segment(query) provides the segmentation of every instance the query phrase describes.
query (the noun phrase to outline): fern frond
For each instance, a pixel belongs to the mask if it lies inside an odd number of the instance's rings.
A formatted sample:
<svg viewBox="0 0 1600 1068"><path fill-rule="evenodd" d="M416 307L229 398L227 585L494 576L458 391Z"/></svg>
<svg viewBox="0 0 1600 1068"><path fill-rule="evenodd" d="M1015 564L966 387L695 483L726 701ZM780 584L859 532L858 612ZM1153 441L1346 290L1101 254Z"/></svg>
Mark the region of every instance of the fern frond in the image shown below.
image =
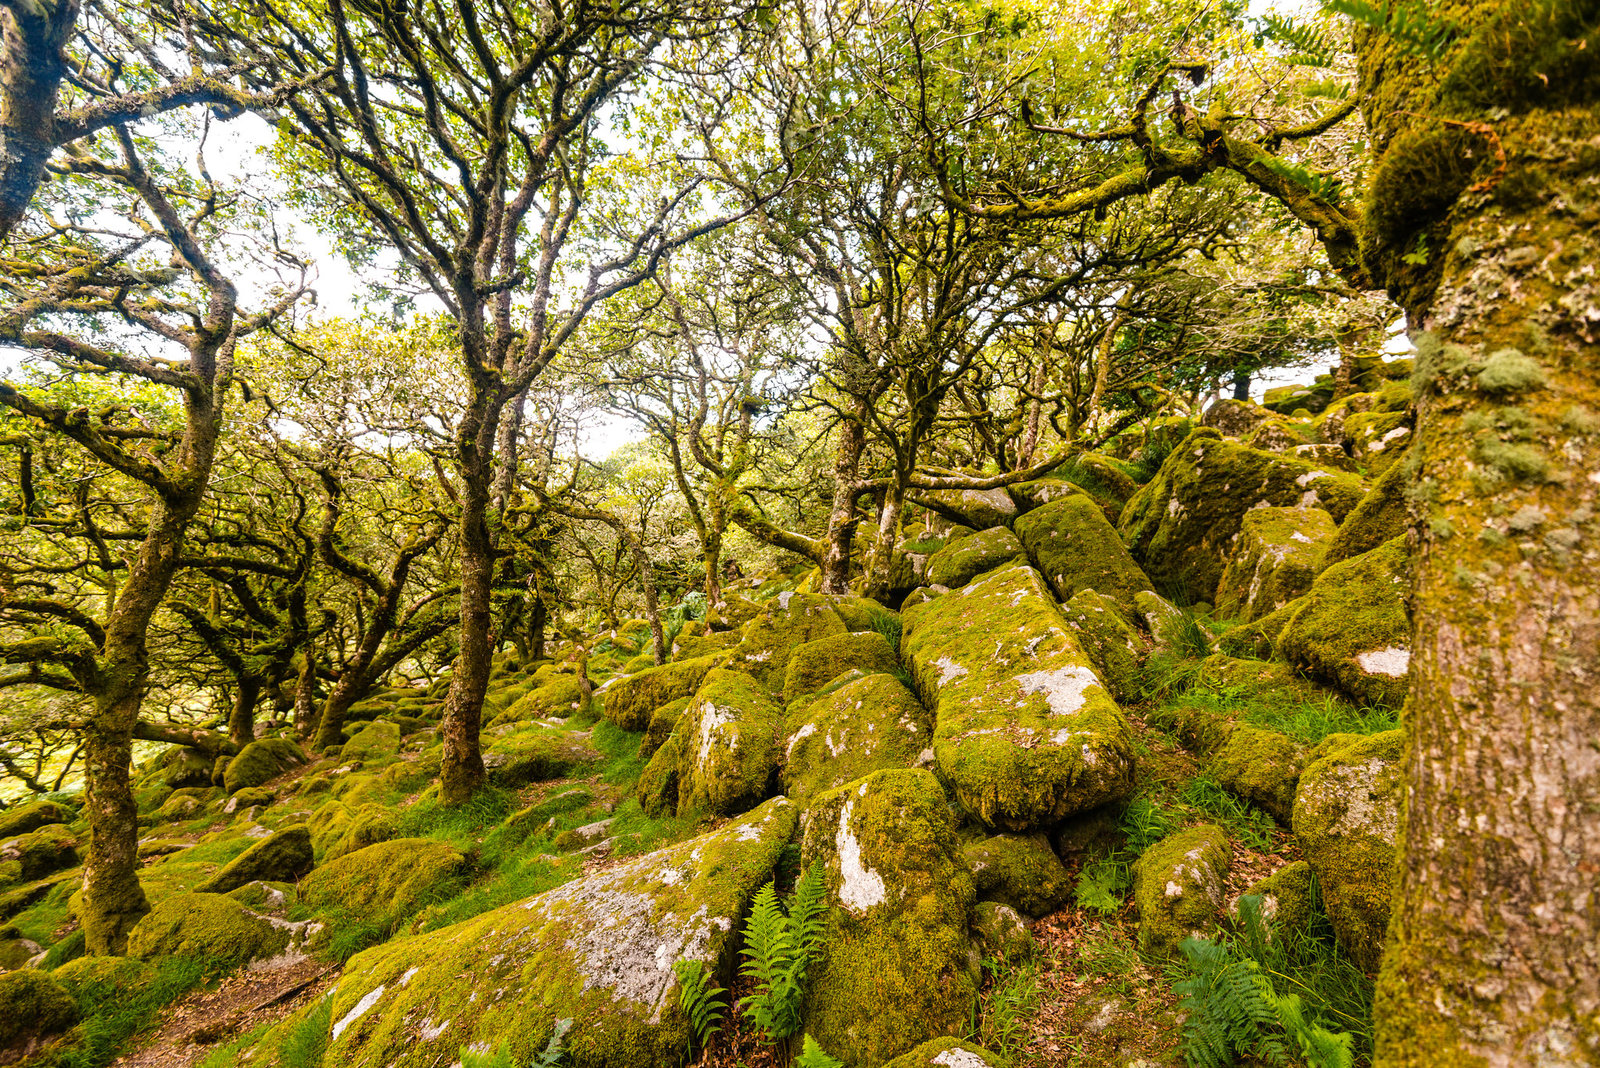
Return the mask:
<svg viewBox="0 0 1600 1068"><path fill-rule="evenodd" d="M793 1061L794 1068L844 1068L843 1062L830 1056L808 1033L804 1039L802 1053Z"/></svg>
<svg viewBox="0 0 1600 1068"><path fill-rule="evenodd" d="M672 968L680 984L679 1002L688 1017L698 1042L704 1046L711 1036L718 1032L729 1003L723 997L729 992L724 988L713 985L703 962L696 960L678 960Z"/></svg>
<svg viewBox="0 0 1600 1068"><path fill-rule="evenodd" d="M1285 60L1294 64L1321 67L1332 66L1338 47L1336 43L1325 29L1272 13L1268 13L1261 18L1262 34L1291 47L1294 51Z"/></svg>
<svg viewBox="0 0 1600 1068"><path fill-rule="evenodd" d="M1455 23L1434 17L1422 0L1387 0L1380 4L1367 0L1322 0L1323 10L1344 15L1361 25L1387 35L1414 53L1436 63L1442 59L1462 31Z"/></svg>

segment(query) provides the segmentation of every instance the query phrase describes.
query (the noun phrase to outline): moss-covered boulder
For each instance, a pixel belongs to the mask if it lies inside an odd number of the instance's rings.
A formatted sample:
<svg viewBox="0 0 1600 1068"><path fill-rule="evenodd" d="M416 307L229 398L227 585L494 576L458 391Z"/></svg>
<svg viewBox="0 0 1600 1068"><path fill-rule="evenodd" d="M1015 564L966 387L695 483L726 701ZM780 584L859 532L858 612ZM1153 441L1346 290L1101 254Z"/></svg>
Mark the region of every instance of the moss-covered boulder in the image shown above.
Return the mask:
<svg viewBox="0 0 1600 1068"><path fill-rule="evenodd" d="M741 639L742 635L736 630L729 630L693 635L680 634L673 644L671 651L673 660L682 661L699 658L732 649Z"/></svg>
<svg viewBox="0 0 1600 1068"><path fill-rule="evenodd" d="M1180 652L1185 655L1196 655L1196 644L1212 645L1212 635L1197 618L1187 614L1165 598L1151 591L1143 591L1134 596L1134 614L1150 635L1154 649L1159 652Z"/></svg>
<svg viewBox="0 0 1600 1068"><path fill-rule="evenodd" d="M833 1055L852 1065L882 1064L932 1037L961 1030L971 1017L979 990L972 969L969 923L975 891L960 854L949 807L937 780L926 770L881 771L815 799L805 815L801 864L823 863L830 901L823 959L812 969L805 1011L805 1029Z"/></svg>
<svg viewBox="0 0 1600 1068"><path fill-rule="evenodd" d="M597 689L596 696L602 701L605 718L626 730L641 731L646 729L653 713L658 707L693 694L706 674L721 663L722 658L716 654L673 662L611 680Z"/></svg>
<svg viewBox="0 0 1600 1068"><path fill-rule="evenodd" d="M288 948L295 932L290 926L271 921L222 894L188 893L173 895L157 901L152 909L129 931L127 955L144 961L166 956L185 956L203 959L220 966L236 965L277 955Z"/></svg>
<svg viewBox="0 0 1600 1068"><path fill-rule="evenodd" d="M1132 736L1124 717L1095 674L1088 657L1064 621L1040 573L1018 563L906 611L902 653L914 672L920 693L935 715L934 752L940 774L951 786L962 805L990 827L1015 831L1036 830L1130 793L1133 781Z"/></svg>
<svg viewBox="0 0 1600 1068"><path fill-rule="evenodd" d="M753 807L770 795L776 782L778 747L783 725L782 709L754 678L740 671L718 669L708 674L679 721L678 797L679 809L704 811L713 815L733 815Z"/></svg>
<svg viewBox="0 0 1600 1068"><path fill-rule="evenodd" d="M1296 791L1304 760L1304 749L1288 736L1274 731L1241 725L1235 727L1212 759L1210 770L1214 779L1227 790L1260 806L1285 826L1290 823Z"/></svg>
<svg viewBox="0 0 1600 1068"><path fill-rule="evenodd" d="M1172 415L1153 418L1146 424L1143 445L1138 455L1138 461L1148 467L1159 467L1165 460L1194 430L1196 425L1193 420L1182 416Z"/></svg>
<svg viewBox="0 0 1600 1068"><path fill-rule="evenodd" d="M957 588L978 576L1020 559L1025 555L1023 545L1010 529L1000 526L981 531L949 543L929 557L926 570L926 583Z"/></svg>
<svg viewBox="0 0 1600 1068"><path fill-rule="evenodd" d="M223 806L223 812L229 814L267 806L273 803L276 797L273 791L259 787L246 787L233 794Z"/></svg>
<svg viewBox="0 0 1600 1068"><path fill-rule="evenodd" d="M212 782L215 758L201 751L183 746L174 746L166 755L163 761L165 772L163 777L165 782L173 788L210 786Z"/></svg>
<svg viewBox="0 0 1600 1068"><path fill-rule="evenodd" d="M1177 957L1179 944L1190 935L1208 936L1216 924L1224 903L1224 881L1231 864L1231 845L1221 829L1208 823L1183 830L1151 846L1134 865L1134 895L1139 914L1139 945L1142 952L1163 957Z"/></svg>
<svg viewBox="0 0 1600 1068"><path fill-rule="evenodd" d="M1404 731L1395 730L1349 741L1309 764L1302 773L1293 809L1293 829L1308 862L1318 876L1324 907L1339 942L1359 966L1370 971L1377 966L1389 918L1403 781Z"/></svg>
<svg viewBox="0 0 1600 1068"><path fill-rule="evenodd" d="M641 754L653 754L676 729L677 724L692 698L685 697L661 706L652 714L649 725L641 742Z"/></svg>
<svg viewBox="0 0 1600 1068"><path fill-rule="evenodd" d="M1340 525L1327 546L1319 566L1325 568L1375 549L1386 542L1404 534L1410 521L1405 491L1411 476L1409 461L1390 465L1374 483L1368 493Z"/></svg>
<svg viewBox="0 0 1600 1068"><path fill-rule="evenodd" d="M75 1023L78 1015L76 1003L69 992L48 973L30 969L0 973L0 1064L8 1064L28 1058L38 1053Z"/></svg>
<svg viewBox="0 0 1600 1068"><path fill-rule="evenodd" d="M226 793L231 794L242 788L260 786L281 774L305 763L305 756L297 746L285 739L268 738L254 741L244 747L239 754L231 759L226 766L223 785Z"/></svg>
<svg viewBox="0 0 1600 1068"><path fill-rule="evenodd" d="M1325 510L1338 522L1357 506L1365 491L1360 479L1342 472L1334 472L1282 455L1261 451L1221 437L1215 430L1204 428L1197 430L1169 455L1156 476L1129 501L1120 518L1119 533L1145 572L1159 587L1179 591L1192 600L1212 603L1234 541L1246 514L1259 507L1313 507Z"/></svg>
<svg viewBox="0 0 1600 1068"><path fill-rule="evenodd" d="M494 724L538 720L552 718L564 719L582 710L586 702L582 686L576 674L568 672L552 672L541 682L520 697L495 717ZM645 667L654 665L651 660Z"/></svg>
<svg viewBox="0 0 1600 1068"><path fill-rule="evenodd" d="M24 967L28 961L42 952L43 947L29 939L9 934L0 934L0 972Z"/></svg>
<svg viewBox="0 0 1600 1068"><path fill-rule="evenodd" d="M55 824L40 827L28 833L0 842L0 885L33 881L78 864L78 836L63 825Z"/></svg>
<svg viewBox="0 0 1600 1068"><path fill-rule="evenodd" d="M486 749L483 759L491 781L500 786L510 788L572 776L599 763L604 756L583 737L560 729L534 725L494 739Z"/></svg>
<svg viewBox="0 0 1600 1068"><path fill-rule="evenodd" d="M1294 458L1324 469L1355 473L1357 469L1356 461L1341 446L1327 443L1313 442L1294 446L1286 451Z"/></svg>
<svg viewBox="0 0 1600 1068"><path fill-rule="evenodd" d="M1072 890L1072 881L1044 834L1024 835L1003 834L968 842L963 849L963 858L972 875L979 898L1008 905L1025 915L1035 918L1049 914L1065 903Z"/></svg>
<svg viewBox="0 0 1600 1068"><path fill-rule="evenodd" d="M504 821L504 827L523 837L538 830L554 817L590 806L596 802L596 794L586 786L575 786L567 788L556 787L552 792L535 803L513 814Z"/></svg>
<svg viewBox="0 0 1600 1068"><path fill-rule="evenodd" d="M398 753L401 741L401 731L397 724L384 720L373 720L363 725L345 743L340 754L340 760L371 762L394 756Z"/></svg>
<svg viewBox="0 0 1600 1068"><path fill-rule="evenodd" d="M201 893L224 894L255 880L293 882L313 866L313 853L311 837L307 825L297 824L285 828L255 843L195 889Z"/></svg>
<svg viewBox="0 0 1600 1068"><path fill-rule="evenodd" d="M195 818L205 810L208 802L201 796L188 792L190 788L186 788L182 791L175 791L154 813L154 822L158 824L178 822Z"/></svg>
<svg viewBox="0 0 1600 1068"><path fill-rule="evenodd" d="M1005 1058L968 1041L949 1037L943 1037L928 1041L884 1064L881 1068L1009 1068L1010 1062Z"/></svg>
<svg viewBox="0 0 1600 1068"><path fill-rule="evenodd" d="M135 996L149 987L156 977L156 969L146 962L129 957L113 956L84 956L62 964L49 974L74 997L111 990L124 997Z"/></svg>
<svg viewBox="0 0 1600 1068"><path fill-rule="evenodd" d="M971 931L973 940L986 959L1011 962L1027 960L1035 956L1038 948L1031 930L1019 912L1007 904L987 899L975 904L971 917Z"/></svg>
<svg viewBox="0 0 1600 1068"><path fill-rule="evenodd" d="M459 876L465 858L447 842L422 838L399 838L371 845L322 864L306 878L299 889L303 904L319 910L331 910L362 922L392 929L402 920L416 913L423 905L449 897L460 888Z"/></svg>
<svg viewBox="0 0 1600 1068"><path fill-rule="evenodd" d="M927 714L914 694L895 676L881 673L855 676L812 698L789 705L784 723L787 736L781 779L786 795L802 802L826 790L840 786L878 770L913 767L932 743Z"/></svg>
<svg viewBox="0 0 1600 1068"><path fill-rule="evenodd" d="M1319 508L1260 508L1245 514L1216 593L1215 607L1220 617L1253 621L1281 607L1309 590L1325 550L1338 529L1331 516Z"/></svg>
<svg viewBox="0 0 1600 1068"><path fill-rule="evenodd" d="M908 500L935 513L952 522L978 531L1007 524L1017 513L1016 504L1003 489L973 490L946 489L914 491L908 495Z"/></svg>
<svg viewBox="0 0 1600 1068"><path fill-rule="evenodd" d="M1410 555L1404 537L1396 538L1371 551L1328 568L1318 576L1306 596L1293 603L1275 644L1276 654L1301 668L1311 677L1336 687L1359 703L1382 708L1400 708L1408 691L1411 627L1405 603L1410 584Z"/></svg>
<svg viewBox="0 0 1600 1068"><path fill-rule="evenodd" d="M797 647L791 656L783 685L783 699L786 704L815 692L840 675L851 670L859 670L865 673L888 672L898 668L899 662L894 649L883 635L873 631L840 634L805 643Z"/></svg>
<svg viewBox="0 0 1600 1068"><path fill-rule="evenodd" d="M229 891L227 897L263 914L279 915L298 902L298 892L293 884L283 881L256 880Z"/></svg>
<svg viewBox="0 0 1600 1068"><path fill-rule="evenodd" d="M1381 474L1398 461L1412 442L1412 418L1404 412L1373 411L1349 416L1344 423L1344 444L1352 456L1371 474Z"/></svg>
<svg viewBox="0 0 1600 1068"><path fill-rule="evenodd" d="M1129 623L1122 606L1112 599L1093 590L1079 591L1061 606L1061 614L1088 655L1097 674L1115 700L1126 703L1137 700L1140 695L1143 664L1150 650L1150 642Z"/></svg>
<svg viewBox="0 0 1600 1068"><path fill-rule="evenodd" d="M0 813L0 841L26 834L48 825L57 824L70 824L76 820L77 816L74 810L66 805L50 800L40 800L24 805L20 805Z"/></svg>
<svg viewBox="0 0 1600 1068"><path fill-rule="evenodd" d="M1225 398L1214 401L1203 413L1200 422L1202 426L1216 429L1226 437L1241 437L1247 435L1264 422L1272 418L1271 412L1249 401Z"/></svg>
<svg viewBox="0 0 1600 1068"><path fill-rule="evenodd" d="M494 1046L505 1039L516 1062L527 1063L545 1046L559 1017L575 1021L566 1039L567 1062L576 1068L646 1068L677 1063L690 1037L689 1022L679 1006L674 964L680 960L700 961L713 973L725 977L734 971L738 927L756 890L769 879L796 825L795 805L780 798L713 832L618 864L532 898L436 931L382 945L352 958L333 991L332 1028L325 1064L415 1067L453 1063L462 1045Z"/></svg>
<svg viewBox="0 0 1600 1068"><path fill-rule="evenodd" d="M1038 507L1016 520L1015 529L1033 562L1044 574L1060 599L1065 600L1082 590L1091 589L1130 609L1135 593L1152 588L1099 506L1086 496L1073 496Z"/></svg>
<svg viewBox="0 0 1600 1068"><path fill-rule="evenodd" d="M1312 919L1315 905L1312 868L1305 860L1299 860L1288 864L1246 888L1239 897L1254 896L1260 898L1259 915L1269 929L1286 932L1301 932L1306 930ZM1236 918L1238 914L1238 903L1236 899L1231 910Z"/></svg>
<svg viewBox="0 0 1600 1068"><path fill-rule="evenodd" d="M750 673L774 693L782 692L790 659L796 649L807 642L848 633L844 623L832 605L831 598L815 594L781 592L765 603L762 613L743 625L741 643L734 649L728 666Z"/></svg>
<svg viewBox="0 0 1600 1068"><path fill-rule="evenodd" d="M636 789L636 796L646 815L655 818L675 812L678 804L680 747L678 736L672 733L657 749L639 778Z"/></svg>

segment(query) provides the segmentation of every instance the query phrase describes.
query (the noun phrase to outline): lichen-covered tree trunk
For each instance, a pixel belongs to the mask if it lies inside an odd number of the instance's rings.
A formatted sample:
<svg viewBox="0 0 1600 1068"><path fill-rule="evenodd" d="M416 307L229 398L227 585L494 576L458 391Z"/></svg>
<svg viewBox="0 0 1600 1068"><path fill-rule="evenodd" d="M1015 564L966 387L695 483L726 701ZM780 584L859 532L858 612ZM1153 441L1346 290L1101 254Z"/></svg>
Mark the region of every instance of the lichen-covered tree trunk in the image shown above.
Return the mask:
<svg viewBox="0 0 1600 1068"><path fill-rule="evenodd" d="M441 801L449 807L467 802L486 779L480 745L480 722L492 664L493 645L491 637L492 611L491 597L494 556L488 513L489 491L487 471L464 464L461 471L460 564L460 614L459 651L452 673L442 721Z"/></svg>
<svg viewBox="0 0 1600 1068"><path fill-rule="evenodd" d="M246 674L237 678L238 688L229 718L229 739L242 748L254 740L255 728L255 708L259 702L265 681L262 676Z"/></svg>
<svg viewBox="0 0 1600 1068"><path fill-rule="evenodd" d="M856 501L860 492L858 481L861 457L865 447L864 421L859 412L841 420L835 458L835 484L821 569L821 592L829 594L849 594L850 558L859 517L856 512Z"/></svg>
<svg viewBox="0 0 1600 1068"><path fill-rule="evenodd" d="M1450 70L1430 71L1391 39L1368 35L1361 56L1378 159L1367 220L1370 250L1416 331L1417 439L1412 490L1417 550L1406 800L1390 938L1378 985L1376 1063L1383 1066L1582 1065L1600 1064L1600 278L1600 119L1593 102L1600 3L1498 0L1442 10L1475 32L1451 54Z"/></svg>

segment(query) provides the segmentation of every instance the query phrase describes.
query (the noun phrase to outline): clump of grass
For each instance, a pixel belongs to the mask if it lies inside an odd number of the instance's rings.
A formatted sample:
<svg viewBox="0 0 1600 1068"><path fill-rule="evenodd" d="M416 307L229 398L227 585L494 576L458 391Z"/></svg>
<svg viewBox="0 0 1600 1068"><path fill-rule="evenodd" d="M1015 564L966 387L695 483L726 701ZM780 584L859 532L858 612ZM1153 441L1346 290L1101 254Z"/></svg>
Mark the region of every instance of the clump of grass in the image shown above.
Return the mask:
<svg viewBox="0 0 1600 1068"><path fill-rule="evenodd" d="M1268 850L1272 848L1272 840L1276 825L1271 817L1228 791L1207 772L1186 783L1179 796L1182 801L1219 824L1230 837L1255 850Z"/></svg>
<svg viewBox="0 0 1600 1068"><path fill-rule="evenodd" d="M615 784L631 784L636 782L648 763L648 758L640 752L640 744L644 736L643 732L627 731L608 720L602 719L593 725L590 741L606 758L601 775L602 781Z"/></svg>
<svg viewBox="0 0 1600 1068"><path fill-rule="evenodd" d="M449 842L465 851L473 849L488 830L503 821L511 812L516 801L514 793L493 786L480 789L470 800L459 806L446 807L435 797L420 801L400 814L398 821L401 836L433 838Z"/></svg>
<svg viewBox="0 0 1600 1068"><path fill-rule="evenodd" d="M160 959L154 966L155 972L148 985L130 991L109 983L85 983L78 992L78 1006L81 1019L81 1040L77 1045L57 1055L54 1068L100 1068L111 1063L131 1036L154 1023L161 1009L200 984L208 973L216 970L215 962L195 957L173 956Z"/></svg>
<svg viewBox="0 0 1600 1068"><path fill-rule="evenodd" d="M328 991L312 1007L291 1026L279 1054L278 1068L318 1068L322 1065L332 1026L332 992Z"/></svg>
<svg viewBox="0 0 1600 1068"><path fill-rule="evenodd" d="M973 1041L1006 1057L1015 1058L1025 1050L1033 1030L1033 1021L1041 996L1037 965L1031 962L1008 963L986 960L983 965L988 981L980 998L979 1015L968 1037Z"/></svg>
<svg viewBox="0 0 1600 1068"><path fill-rule="evenodd" d="M1120 910L1127 893L1133 883L1132 866L1138 855L1182 826L1182 814L1171 807L1145 796L1137 796L1130 802L1119 820L1119 829L1124 837L1123 844L1087 862L1079 873L1074 890L1075 901L1080 908L1103 915L1110 915Z"/></svg>

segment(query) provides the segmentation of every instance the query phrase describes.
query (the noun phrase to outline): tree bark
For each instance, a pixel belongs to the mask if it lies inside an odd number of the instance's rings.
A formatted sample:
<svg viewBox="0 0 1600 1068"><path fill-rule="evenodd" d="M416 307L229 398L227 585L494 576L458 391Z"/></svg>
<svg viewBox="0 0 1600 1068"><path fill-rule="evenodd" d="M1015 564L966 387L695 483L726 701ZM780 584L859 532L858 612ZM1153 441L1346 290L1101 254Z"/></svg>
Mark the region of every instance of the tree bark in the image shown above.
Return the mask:
<svg viewBox="0 0 1600 1068"><path fill-rule="evenodd" d="M461 574L459 652L453 670L442 721L441 802L449 807L468 801L485 781L479 734L482 711L492 665L491 600L494 554L488 514L489 488L485 460L475 457L465 460L459 468L461 506L459 552Z"/></svg>
<svg viewBox="0 0 1600 1068"><path fill-rule="evenodd" d="M860 463L865 445L863 412L856 410L841 420L835 462L835 483L823 559L821 563L821 592L829 594L849 594L850 560L854 538L859 519L856 510L856 501L861 492L858 486Z"/></svg>
<svg viewBox="0 0 1600 1068"><path fill-rule="evenodd" d="M255 738L255 709L263 689L263 680L261 676L245 674L237 678L238 687L229 719L229 739L241 747L249 744Z"/></svg>
<svg viewBox="0 0 1600 1068"><path fill-rule="evenodd" d="M1593 191L1600 182L1600 116L1592 101L1595 56L1574 51L1561 6L1499 2L1446 6L1463 26L1483 27L1452 54L1458 69L1469 60L1513 64L1570 54L1590 72L1550 70L1549 89L1511 89L1511 75L1481 75L1477 112L1449 111L1437 72L1420 71L1390 39L1367 34L1360 61L1374 104L1367 116L1381 154L1372 181L1371 243L1416 333L1417 468L1411 489L1416 559L1407 788L1389 940L1377 990L1375 1064L1385 1066L1600 1064L1600 657L1600 314L1592 272L1600 252ZM1424 173L1455 182L1440 206L1437 188L1418 191Z"/></svg>

